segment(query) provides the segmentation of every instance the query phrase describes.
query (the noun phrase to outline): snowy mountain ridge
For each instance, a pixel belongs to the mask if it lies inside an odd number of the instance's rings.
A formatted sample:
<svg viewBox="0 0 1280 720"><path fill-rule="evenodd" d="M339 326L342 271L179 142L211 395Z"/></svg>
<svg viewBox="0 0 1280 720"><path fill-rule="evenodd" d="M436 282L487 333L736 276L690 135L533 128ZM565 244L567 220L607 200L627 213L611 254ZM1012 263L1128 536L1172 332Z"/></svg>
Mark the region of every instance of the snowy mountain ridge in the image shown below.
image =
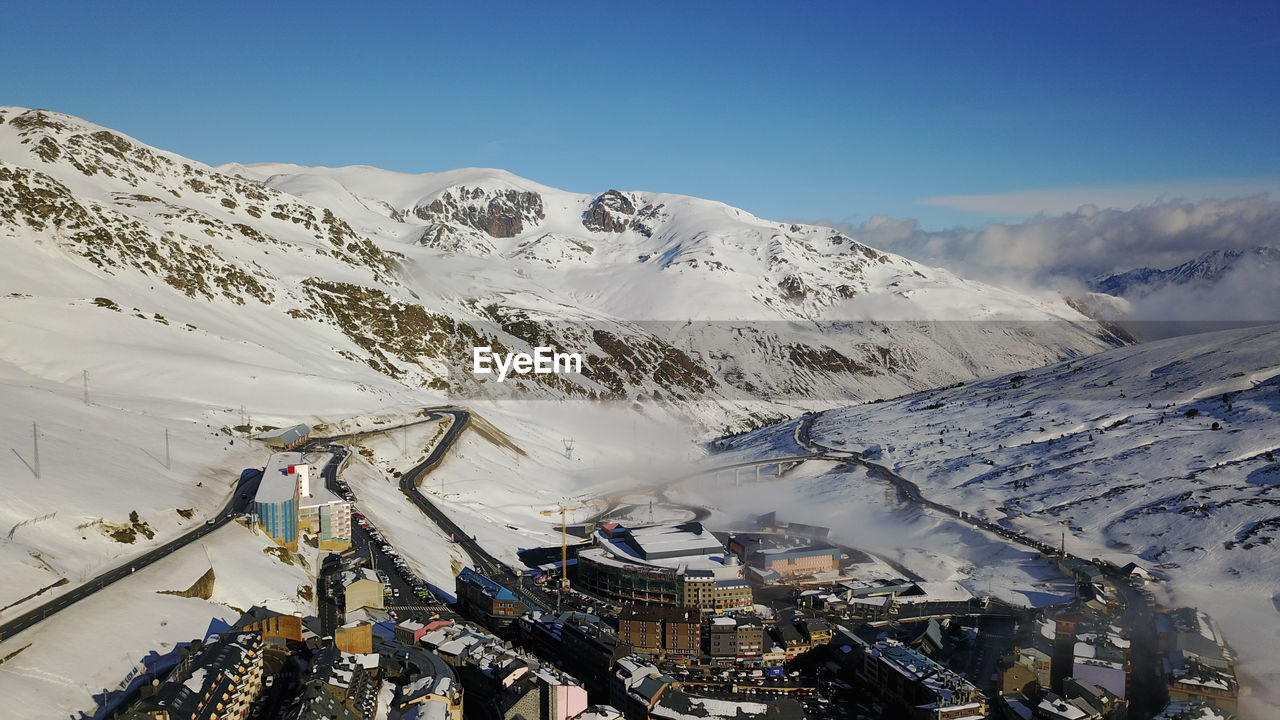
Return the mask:
<svg viewBox="0 0 1280 720"><path fill-rule="evenodd" d="M0 115L0 231L15 248L9 285L44 302L63 296L99 308L133 307L131 315L162 324L169 319L275 352L274 342L306 326L307 350L291 353L305 371L332 373L345 364L392 379L400 386L470 396L494 392L463 372L474 344L514 347L549 344L585 352L587 369L581 377L536 376L502 389L543 397L656 398L674 402L708 427L806 406L816 397L853 399L889 395L1094 352L1115 340L1059 299L1037 299L978 283L873 250L830 228L767 222L721 203L675 195L612 191L593 196L564 192L496 170L469 169L413 176L365 167L328 169L272 164L210 168L75 118L45 111L3 108ZM30 367L60 360L13 356ZM992 326L946 320L989 320Z"/></svg>
<svg viewBox="0 0 1280 720"><path fill-rule="evenodd" d="M664 473L651 463L681 465L697 437L802 409L834 407L1083 358L1114 343L1110 336L1057 298L1032 298L879 252L827 227L769 222L715 201L637 191L575 195L498 171L468 169L418 176L361 167L332 169L274 165L209 167L76 118L45 111L0 107L0 239L7 262L0 266L0 394L7 408L0 429L14 451L0 460L0 527L14 531L0 550L0 605L20 611L187 530L224 501L240 468L261 466L264 449L242 438L263 427L305 421L319 431L391 425L429 405L465 401L511 434L521 454L469 435L449 468L449 509L511 546L551 530L538 511L609 482L633 487ZM544 343L587 353L584 375L509 381L511 396L553 403L511 403L464 372L471 347L483 343L511 349ZM373 516L404 512L404 537L413 538L421 522L383 472L413 465L418 456L385 438L360 492ZM277 577L263 570L261 589L224 582L214 601L241 606L256 602L305 604L299 571ZM26 696L57 694L70 712L120 672L104 663L91 674L22 689ZM59 667L51 630L38 629L36 647L6 664L8 678L42 677ZM158 629L179 613L168 599L148 630L127 641L129 662L156 643L189 636L192 612L182 616L183 628ZM417 532L421 558L448 557L448 540ZM155 589L181 589L207 569L187 553L182 579ZM149 530L127 543L113 535L136 513ZM249 535L228 552L258 554L266 539ZM565 457L564 438L580 438L576 458ZM32 444L38 439L44 469L34 473Z"/></svg>
<svg viewBox="0 0 1280 720"><path fill-rule="evenodd" d="M1225 276L1247 264L1265 268L1280 268L1280 250L1266 245L1247 249L1219 249L1203 253L1191 260L1169 269L1145 267L1095 278L1089 284L1093 291L1119 297L1126 297L1148 295L1165 287L1195 284L1209 285L1221 281Z"/></svg>
<svg viewBox="0 0 1280 720"><path fill-rule="evenodd" d="M625 273L633 265L648 265L660 271L693 271L697 282L710 282L732 292L728 300L671 309L663 314L645 314L644 309L615 296L587 295L593 302L607 301L604 310L632 319L674 320L697 319L810 319L841 301L872 290L875 277L868 277L871 263L891 266L892 282L902 274L936 275L940 272L895 256L879 253L830 228L768 222L721 203L676 195L613 190L590 196L564 192L496 170L471 169L411 176L366 167L314 168L266 163L224 166L219 169L330 207L341 206L355 225L371 235L444 250L527 261L542 268L604 267ZM759 276L751 291L753 313L744 316L736 273Z"/></svg>

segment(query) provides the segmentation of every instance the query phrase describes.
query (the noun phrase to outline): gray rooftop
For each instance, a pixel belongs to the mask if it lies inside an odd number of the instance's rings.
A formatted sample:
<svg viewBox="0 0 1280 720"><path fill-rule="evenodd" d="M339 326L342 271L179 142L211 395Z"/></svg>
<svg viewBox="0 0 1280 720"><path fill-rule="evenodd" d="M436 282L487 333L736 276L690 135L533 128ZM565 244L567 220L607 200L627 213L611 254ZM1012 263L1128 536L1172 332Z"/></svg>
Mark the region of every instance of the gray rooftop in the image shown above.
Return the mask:
<svg viewBox="0 0 1280 720"><path fill-rule="evenodd" d="M282 452L271 455L264 470L262 479L255 497L256 503L280 503L293 498L296 492L297 481L295 476L287 475L287 469L290 465L303 464L303 454L296 452Z"/></svg>

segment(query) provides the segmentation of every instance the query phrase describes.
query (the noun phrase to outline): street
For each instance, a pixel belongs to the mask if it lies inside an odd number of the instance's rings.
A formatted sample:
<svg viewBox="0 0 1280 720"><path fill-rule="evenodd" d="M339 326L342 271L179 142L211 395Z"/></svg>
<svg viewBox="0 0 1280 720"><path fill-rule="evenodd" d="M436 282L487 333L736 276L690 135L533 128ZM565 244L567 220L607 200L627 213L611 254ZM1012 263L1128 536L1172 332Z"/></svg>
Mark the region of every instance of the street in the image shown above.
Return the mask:
<svg viewBox="0 0 1280 720"><path fill-rule="evenodd" d="M231 522L234 518L248 511L261 478L261 471L245 470L235 486L225 507L208 522L202 522L181 536L148 551L115 568L107 571L23 614L0 625L0 641L10 637L137 571L142 569Z"/></svg>

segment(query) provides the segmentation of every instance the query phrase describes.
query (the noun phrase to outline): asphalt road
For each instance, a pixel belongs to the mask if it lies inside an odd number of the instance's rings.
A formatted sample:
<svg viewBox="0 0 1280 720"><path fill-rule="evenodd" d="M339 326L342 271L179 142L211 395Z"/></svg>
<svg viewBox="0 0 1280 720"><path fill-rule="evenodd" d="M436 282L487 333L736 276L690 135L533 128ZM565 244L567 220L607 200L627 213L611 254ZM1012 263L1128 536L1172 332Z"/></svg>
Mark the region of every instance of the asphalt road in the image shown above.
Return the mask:
<svg viewBox="0 0 1280 720"><path fill-rule="evenodd" d="M445 414L452 416L454 420L446 434L424 461L403 474L400 481L400 488L407 498L444 532L450 534L469 557L476 571L508 586L528 607L549 610L554 607L554 602L538 588L524 585L517 574L482 548L478 543L417 489L420 478L438 467L453 444L469 423L471 415L463 410L432 411L433 418Z"/></svg>
<svg viewBox="0 0 1280 720"><path fill-rule="evenodd" d="M1154 612L1145 595L1132 586L1111 567L1100 566L1103 572L1111 576L1124 596L1125 612L1121 623L1130 633L1131 644L1130 659L1132 664L1129 717L1138 720L1149 718L1160 710L1168 692L1159 675L1159 656L1154 625ZM872 477L892 483L904 498L920 506L938 511L997 535L1007 543L1023 545L1048 555L1058 553L1052 544L926 499L922 495L918 486L884 467L867 461L858 453L850 453L853 457L847 461L864 466ZM799 444L815 453L815 457L822 457L828 449L812 441L808 433L818 413L805 418L797 428L796 439ZM974 669L978 677L986 680L993 658L983 654L985 650L979 653L982 666ZM998 642L1002 640L1003 628L996 628L991 637ZM1091 561L1068 553L1067 557L1087 562Z"/></svg>
<svg viewBox="0 0 1280 720"><path fill-rule="evenodd" d="M1162 710L1168 695L1168 688L1160 677L1160 659L1153 606L1148 603L1150 597L1128 583L1117 583L1125 597L1126 610L1123 624L1129 629L1131 642L1130 657L1131 667L1128 697L1130 704L1128 717L1132 720L1146 720Z"/></svg>
<svg viewBox="0 0 1280 720"><path fill-rule="evenodd" d="M212 524L202 523L181 536L131 559L124 564L107 571L27 612L0 625L0 641L10 637L137 571L146 567L231 522L235 517L248 511L261 479L261 471L250 474L246 471L241 477L226 505L213 519Z"/></svg>
<svg viewBox="0 0 1280 720"><path fill-rule="evenodd" d="M833 450L817 443L810 438L810 428L821 412L807 415L797 427L795 438L797 443L814 453L810 458L840 461L864 467L870 476L893 485L903 499L920 507L941 513L998 536L1007 543L1024 545L1044 554L1054 554L1058 550L1051 544L1023 533L977 517L949 506L927 499L916 484L904 478L885 466L869 461L858 452ZM1076 558L1088 562L1085 558Z"/></svg>
<svg viewBox="0 0 1280 720"><path fill-rule="evenodd" d="M201 523L182 535L131 559L126 563L105 572L0 625L0 641L7 639L131 574L148 566L231 522L236 517L250 511L261 477L260 471L251 474L247 471L241 477L226 505L209 523ZM405 474L400 485L406 496L443 530L452 534L471 558L477 570L488 576L512 586L529 606L550 608L544 594L540 600L531 588L520 589L517 576L502 563L490 555L417 490L413 480L437 467L469 421L469 414L461 409L430 410L426 418L406 425L415 425L433 421L446 414L453 416L454 421L444 437L426 460ZM321 471L327 485L332 491L346 448L330 448L336 457ZM386 557L378 551L386 565L388 577L402 585L400 600L411 603L419 600L400 579ZM310 451L320 451L339 440L366 433L358 433L313 440L306 445ZM364 533L357 527L353 527L353 536Z"/></svg>

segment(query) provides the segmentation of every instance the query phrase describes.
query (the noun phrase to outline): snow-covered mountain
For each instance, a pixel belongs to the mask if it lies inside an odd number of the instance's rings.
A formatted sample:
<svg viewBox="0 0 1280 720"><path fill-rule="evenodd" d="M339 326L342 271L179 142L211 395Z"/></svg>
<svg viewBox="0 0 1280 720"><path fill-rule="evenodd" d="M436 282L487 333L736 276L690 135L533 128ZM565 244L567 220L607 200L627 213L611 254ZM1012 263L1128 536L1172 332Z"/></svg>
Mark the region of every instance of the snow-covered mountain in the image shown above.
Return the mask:
<svg viewBox="0 0 1280 720"><path fill-rule="evenodd" d="M1280 590L1275 569L1280 557L1280 324L1265 327L1199 334L1127 347L1022 373L823 413L814 423L810 436L826 447L860 450L918 484L925 497L1057 544L1062 532L1072 553L1124 562L1135 560L1167 579L1172 602L1199 606L1218 619L1242 659L1241 672L1253 702L1280 706L1277 692ZM796 491L782 502L798 521L828 522L868 492L854 483L827 483L814 497ZM734 441L740 453L763 455L793 453L793 422L755 432ZM904 542L883 524L874 526L892 542Z"/></svg>
<svg viewBox="0 0 1280 720"><path fill-rule="evenodd" d="M301 374L345 375L364 385L418 388L467 396L505 393L671 401L711 428L746 421L754 415L833 401L883 396L1032 366L1099 350L1115 340L1059 299L1038 299L982 284L871 249L828 227L767 222L724 204L676 195L611 191L594 196L563 192L499 171L470 169L414 176L364 167L325 169L273 164L211 168L75 118L41 110L0 109L0 228L10 259L0 276L32 306L57 314L64 332L75 333L117 310L166 348L191 345L190 336L208 334L253 353L287 359ZM479 385L469 371L470 349L480 343L505 349L545 343L586 355L583 376L528 376L502 386ZM30 370L69 364L18 333L7 357ZM116 361L152 378L145 361L132 356ZM85 348L97 355L92 332L84 334Z"/></svg>
<svg viewBox="0 0 1280 720"><path fill-rule="evenodd" d="M463 397L469 403L504 397L651 400L640 408L695 420L690 436L801 408L890 395L1095 352L1110 340L1067 306L976 283L870 249L829 228L771 223L718 203L671 195L616 192L577 196L490 169L413 176L367 168L317 169L261 165L220 171L79 119L42 110L0 108L0 369L4 434L13 449L0 464L8 503L0 508L0 527L11 528L56 511L56 517L18 532L30 541L0 560L14 579L0 599L13 601L60 578L79 578L136 549L84 528L125 523L135 509L156 532L140 546L172 537L189 520L176 510L211 511L225 492L227 464L257 464L249 448L227 443L255 427L303 420L321 426L349 417L390 415ZM500 349L546 343L586 354L585 373L480 384L468 373L471 347L484 343ZM155 467L155 439L170 429L182 470ZM31 439L33 422L44 439L45 473L33 483ZM48 566L27 561L26 551L44 554ZM862 314L895 322L845 322ZM574 432L555 428L556 442ZM126 477L129 492L112 491Z"/></svg>
<svg viewBox="0 0 1280 720"><path fill-rule="evenodd" d="M1174 268L1164 269L1145 267L1095 278L1090 281L1090 288L1095 292L1120 297L1141 297L1172 286L1197 286L1206 287L1222 281L1230 274L1247 266L1253 269L1262 269L1273 276L1280 271L1280 250L1265 245L1248 249L1220 249L1207 252Z"/></svg>
<svg viewBox="0 0 1280 720"><path fill-rule="evenodd" d="M360 167L332 169L276 165L210 167L76 118L44 111L0 107L0 403L0 432L12 449L0 459L0 529L9 534L0 549L0 614L17 613L199 523L225 500L240 467L262 466L262 449L240 439L252 428L301 421L325 430L390 425L426 406L462 398L511 434L518 453L470 436L450 469L448 510L470 513L478 532L504 517L508 544L536 542L537 510L609 483L632 487L693 447L673 440L802 408L833 407L1032 368L1105 350L1115 338L1057 298L1036 298L975 282L867 247L832 228L770 222L710 200L642 192L567 193L491 169L410 175ZM497 385L477 382L468 372L471 347L483 343L506 349L544 343L587 355L583 376L534 376ZM104 662L91 677L58 670L52 630L41 628L32 649L5 664L7 678L33 679L33 695L57 685L72 712L119 673ZM195 614L165 608L122 649L126 665L155 644L190 636ZM214 593L223 604L300 602L297 572L246 590L235 579ZM404 503L382 472L369 469L361 499L392 526ZM403 435L403 457L386 441L375 453L383 469L404 468L418 459ZM677 414L699 425L652 432L634 406L664 421ZM181 589L205 570L188 555L180 581L156 580L157 589ZM447 557L446 543L419 539L421 557ZM507 396L578 401L574 403L493 403ZM128 617L129 594L121 593L112 618ZM574 436L582 442L571 458L561 444ZM411 512L403 521L407 538L419 517ZM259 552L253 537L234 552ZM36 434L43 468L34 470Z"/></svg>

